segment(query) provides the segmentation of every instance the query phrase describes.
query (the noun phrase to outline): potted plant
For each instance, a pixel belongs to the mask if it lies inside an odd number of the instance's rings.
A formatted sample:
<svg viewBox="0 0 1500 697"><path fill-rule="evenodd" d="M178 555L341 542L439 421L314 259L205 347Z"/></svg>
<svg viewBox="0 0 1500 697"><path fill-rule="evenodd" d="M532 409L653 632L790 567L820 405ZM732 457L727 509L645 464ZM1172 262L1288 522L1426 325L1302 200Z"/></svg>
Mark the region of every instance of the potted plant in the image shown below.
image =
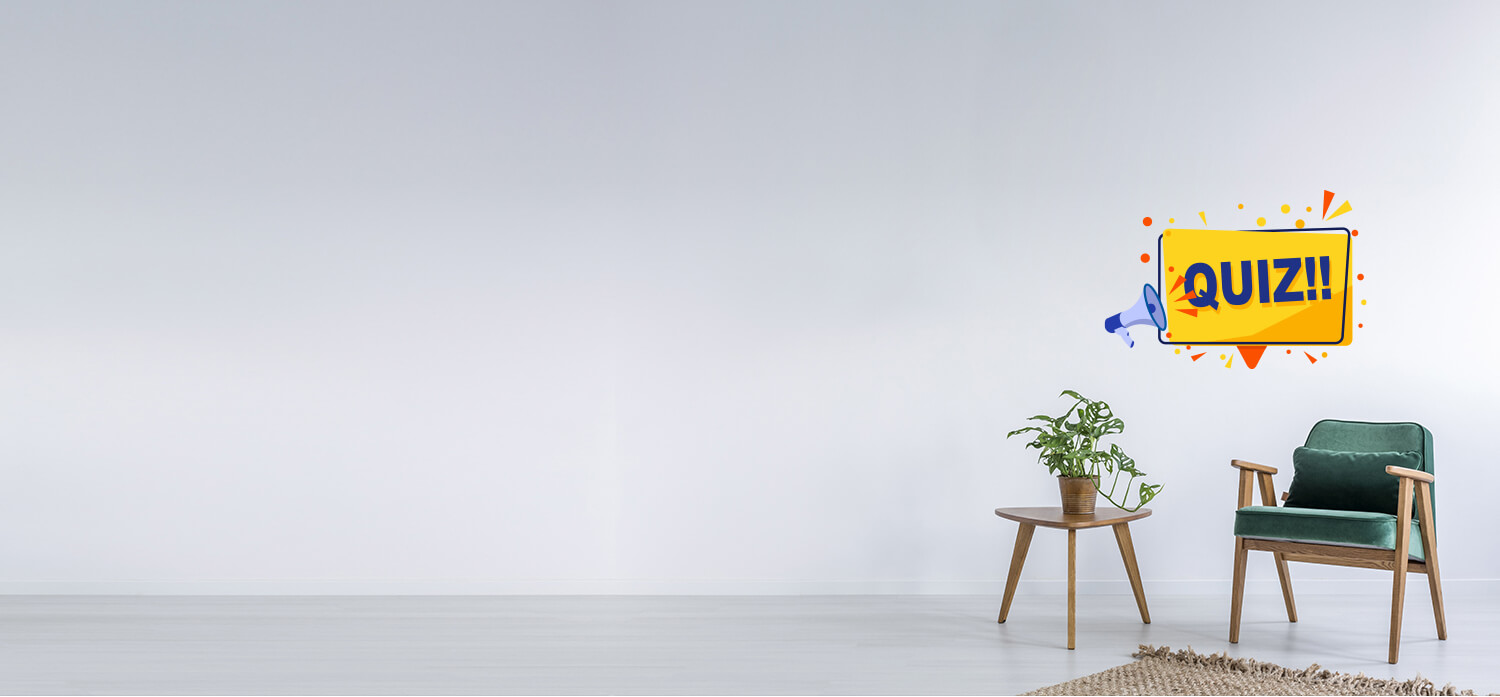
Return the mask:
<svg viewBox="0 0 1500 697"><path fill-rule="evenodd" d="M1024 433L1035 433L1033 439L1025 447L1039 449L1038 460L1058 477L1064 515L1091 515L1094 511L1097 494L1102 493L1109 502L1124 510L1135 511L1153 499L1162 488L1161 484L1140 483L1138 491L1138 500L1134 507L1125 506L1131 486L1146 475L1135 467L1135 462L1116 444L1110 444L1107 450L1099 443L1103 437L1123 433L1124 421L1115 416L1107 403L1089 399L1072 390L1065 390L1061 394L1075 399L1074 404L1061 416L1036 415L1027 420L1044 422L1046 426L1029 426L1009 432L1007 438ZM1111 479L1111 489L1103 492L1100 482L1105 476ZM1127 477L1121 490L1121 477ZM1120 499L1114 498L1118 488Z"/></svg>

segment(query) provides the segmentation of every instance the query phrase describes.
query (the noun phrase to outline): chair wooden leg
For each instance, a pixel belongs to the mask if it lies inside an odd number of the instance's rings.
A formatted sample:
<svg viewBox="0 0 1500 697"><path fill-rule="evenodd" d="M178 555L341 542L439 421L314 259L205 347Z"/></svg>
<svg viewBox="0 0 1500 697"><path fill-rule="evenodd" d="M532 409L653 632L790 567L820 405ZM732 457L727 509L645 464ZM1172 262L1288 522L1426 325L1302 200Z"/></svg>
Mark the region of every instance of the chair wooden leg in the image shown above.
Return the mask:
<svg viewBox="0 0 1500 697"><path fill-rule="evenodd" d="M1035 529L1034 525L1026 523L1021 523L1017 534L1001 608L998 618L999 623L1005 623L1014 596L1033 534Z"/></svg>
<svg viewBox="0 0 1500 697"><path fill-rule="evenodd" d="M1410 538L1410 511L1412 504L1413 481L1409 479L1401 479L1397 511L1402 513L1398 515L1394 555L1392 610L1388 661L1392 664L1398 663L1401 627L1407 576Z"/></svg>
<svg viewBox="0 0 1500 697"><path fill-rule="evenodd" d="M1447 634L1439 570L1434 520L1432 516L1430 485L1424 481L1417 484L1418 508L1420 519L1419 529L1421 536L1429 588L1439 640L1446 640Z"/></svg>
<svg viewBox="0 0 1500 697"><path fill-rule="evenodd" d="M1077 529L1068 529L1068 540L1067 629L1067 648L1071 650L1075 649L1076 581L1076 545Z"/></svg>
<svg viewBox="0 0 1500 697"><path fill-rule="evenodd" d="M1278 552L1273 554L1287 612L1289 622L1297 622L1294 598L1291 587L1290 578L1285 558L1282 553ZM1277 504L1273 491L1274 487L1271 474L1264 472L1258 472L1256 476L1259 483L1262 505L1274 508ZM1241 494L1241 506L1249 505Z"/></svg>
<svg viewBox="0 0 1500 697"><path fill-rule="evenodd" d="M1427 573L1429 590L1433 607L1438 638L1442 640L1447 640L1446 624L1441 586L1437 562L1435 555L1427 558Z"/></svg>
<svg viewBox="0 0 1500 697"><path fill-rule="evenodd" d="M1118 545L1122 556L1143 623L1150 624L1150 617L1131 537L1127 523L1121 523L1113 526Z"/></svg>
<svg viewBox="0 0 1500 697"><path fill-rule="evenodd" d="M1298 621L1287 561L1282 553L1275 553L1274 556L1289 622L1294 623Z"/></svg>
<svg viewBox="0 0 1500 697"><path fill-rule="evenodd" d="M1398 549L1393 577L1393 592L1389 652L1389 663L1394 664L1398 661L1403 610L1407 571L1407 552L1403 549Z"/></svg>
<svg viewBox="0 0 1500 697"><path fill-rule="evenodd" d="M1237 536L1235 540L1235 549L1234 572L1232 591L1230 627L1230 643L1237 643L1239 638L1241 610L1242 606L1247 555L1248 551L1245 547L1243 539Z"/></svg>

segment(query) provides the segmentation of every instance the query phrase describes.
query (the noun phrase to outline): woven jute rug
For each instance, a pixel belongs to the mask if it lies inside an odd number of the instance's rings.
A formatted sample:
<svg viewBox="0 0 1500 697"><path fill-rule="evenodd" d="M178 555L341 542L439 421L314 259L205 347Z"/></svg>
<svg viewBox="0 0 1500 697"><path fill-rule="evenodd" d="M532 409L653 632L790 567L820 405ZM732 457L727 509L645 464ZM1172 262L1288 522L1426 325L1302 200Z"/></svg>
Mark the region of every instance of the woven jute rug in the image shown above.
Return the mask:
<svg viewBox="0 0 1500 697"><path fill-rule="evenodd" d="M1027 693L1033 695L1473 695L1473 691L1457 690L1450 684L1440 688L1420 676L1404 681L1366 677L1362 674L1351 675L1325 670L1315 663L1306 669L1291 669L1246 658L1232 658L1225 654L1202 655L1189 649L1174 652L1170 648L1140 645L1135 662Z"/></svg>

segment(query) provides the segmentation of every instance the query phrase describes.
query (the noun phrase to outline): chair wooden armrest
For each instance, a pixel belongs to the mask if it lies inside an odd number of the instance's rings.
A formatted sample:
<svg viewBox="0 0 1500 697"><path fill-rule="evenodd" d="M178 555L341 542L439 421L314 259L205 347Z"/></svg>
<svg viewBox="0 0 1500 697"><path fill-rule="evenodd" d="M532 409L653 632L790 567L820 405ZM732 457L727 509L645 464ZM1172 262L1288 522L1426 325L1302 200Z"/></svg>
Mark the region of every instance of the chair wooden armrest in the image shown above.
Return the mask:
<svg viewBox="0 0 1500 697"><path fill-rule="evenodd" d="M1277 468L1242 460L1234 459L1231 462L1231 466L1242 470L1250 470L1273 475L1278 472Z"/></svg>
<svg viewBox="0 0 1500 697"><path fill-rule="evenodd" d="M1261 491L1261 501L1262 505L1274 507L1276 503L1274 498L1272 476L1277 473L1277 468L1242 460L1233 459L1230 464L1239 471L1240 478L1238 500L1238 509L1252 505L1255 487L1257 482Z"/></svg>
<svg viewBox="0 0 1500 697"><path fill-rule="evenodd" d="M1388 474L1427 483L1433 483L1435 479L1434 475L1414 469L1410 468L1391 465L1386 467L1385 470Z"/></svg>

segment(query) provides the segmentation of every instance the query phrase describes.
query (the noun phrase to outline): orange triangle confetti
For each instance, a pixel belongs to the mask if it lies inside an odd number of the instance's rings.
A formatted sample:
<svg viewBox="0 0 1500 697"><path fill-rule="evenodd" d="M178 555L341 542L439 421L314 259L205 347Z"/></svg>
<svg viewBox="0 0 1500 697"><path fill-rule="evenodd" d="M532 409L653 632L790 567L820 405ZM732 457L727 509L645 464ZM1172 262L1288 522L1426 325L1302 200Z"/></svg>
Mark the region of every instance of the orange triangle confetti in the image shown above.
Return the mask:
<svg viewBox="0 0 1500 697"><path fill-rule="evenodd" d="M1326 221L1327 217L1328 209L1335 195L1333 192L1325 190L1324 195L1322 211L1323 217Z"/></svg>
<svg viewBox="0 0 1500 697"><path fill-rule="evenodd" d="M1177 309L1177 311L1194 317L1198 316L1198 309L1193 309L1190 310L1186 309Z"/></svg>
<svg viewBox="0 0 1500 697"><path fill-rule="evenodd" d="M1195 292L1190 292L1176 299L1175 301L1179 301L1196 299L1198 297Z"/></svg>
<svg viewBox="0 0 1500 697"><path fill-rule="evenodd" d="M1304 352L1310 363L1316 363L1318 359L1312 356L1310 353Z"/></svg>
<svg viewBox="0 0 1500 697"><path fill-rule="evenodd" d="M1195 362L1203 356L1207 354L1204 353L1200 353L1195 355L1190 356L1191 360Z"/></svg>
<svg viewBox="0 0 1500 697"><path fill-rule="evenodd" d="M1332 215L1328 216L1327 220L1337 217L1352 210L1350 203L1347 200L1341 204Z"/></svg>
<svg viewBox="0 0 1500 697"><path fill-rule="evenodd" d="M1169 293L1176 291L1184 285L1185 279L1183 276L1179 276L1174 284L1174 285Z"/></svg>
<svg viewBox="0 0 1500 697"><path fill-rule="evenodd" d="M1237 346L1238 350L1243 359L1246 366L1250 369L1255 369L1266 348L1265 346Z"/></svg>

